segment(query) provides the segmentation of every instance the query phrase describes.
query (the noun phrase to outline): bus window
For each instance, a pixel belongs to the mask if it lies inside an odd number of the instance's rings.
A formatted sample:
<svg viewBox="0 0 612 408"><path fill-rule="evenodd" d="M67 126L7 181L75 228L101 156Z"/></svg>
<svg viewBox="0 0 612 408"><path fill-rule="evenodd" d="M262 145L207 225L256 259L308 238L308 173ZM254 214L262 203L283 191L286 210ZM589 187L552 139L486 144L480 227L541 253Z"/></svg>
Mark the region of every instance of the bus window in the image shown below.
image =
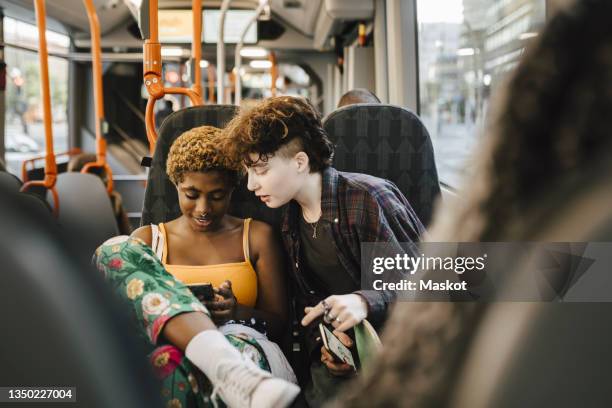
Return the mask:
<svg viewBox="0 0 612 408"><path fill-rule="evenodd" d="M40 92L39 63L36 51L38 47L38 32L36 26L7 17L4 18L5 58L7 66L5 145L7 168L15 174L21 174L21 161L44 154L45 146ZM55 151L59 153L68 150L68 123L67 119L68 89L68 59L55 56L49 56L49 66L54 142ZM69 48L69 38L65 35L47 30L47 40L50 53L66 54Z"/></svg>
<svg viewBox="0 0 612 408"><path fill-rule="evenodd" d="M486 115L490 96L507 72L515 67L529 38L535 37L545 21L545 0L447 0L434 2L427 0L417 0L420 97L420 114L432 138L440 180L453 187L457 187L468 170L469 157L479 139Z"/></svg>

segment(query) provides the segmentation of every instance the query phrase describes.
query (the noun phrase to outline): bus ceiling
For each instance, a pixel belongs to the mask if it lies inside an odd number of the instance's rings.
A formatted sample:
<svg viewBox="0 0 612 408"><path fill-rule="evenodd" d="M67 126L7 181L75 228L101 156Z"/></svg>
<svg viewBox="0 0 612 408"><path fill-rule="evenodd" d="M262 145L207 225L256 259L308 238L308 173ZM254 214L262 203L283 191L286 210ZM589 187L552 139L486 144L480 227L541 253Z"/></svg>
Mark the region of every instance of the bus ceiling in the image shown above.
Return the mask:
<svg viewBox="0 0 612 408"><path fill-rule="evenodd" d="M81 1L75 2L75 0L54 0L45 2L48 24L48 28L52 30L71 34L75 32L89 33L90 26L87 14L83 12ZM93 4L96 9L99 18L101 35L103 36L116 28L126 21L130 19L130 12L127 6L120 0L93 0ZM34 4L32 0L10 0L4 7L6 15L21 20L34 24L36 24L32 11L34 10Z"/></svg>
<svg viewBox="0 0 612 408"><path fill-rule="evenodd" d="M371 22L374 17L374 0L269 0L270 16L271 21L267 22L265 33L261 32L255 41L260 45L278 51L289 50L334 51L333 37L342 32L347 25L356 22ZM126 28L136 24L141 7L146 7L149 0L93 0L100 23L101 43L103 48L119 47L126 51L143 46L140 38L130 34ZM47 15L50 28L70 34L76 47L90 47L89 24L87 17L80 7L74 7L74 0L47 1ZM5 15L33 23L33 2L29 0L12 0L5 5ZM181 10L188 11L191 7L191 0L158 0L159 10ZM260 0L231 0L230 10L249 10L253 12L260 4ZM204 9L218 12L223 0L205 0L203 4ZM216 42L206 40L206 23L204 23L205 43ZM269 29L275 25L279 29ZM145 39L148 33L143 32Z"/></svg>

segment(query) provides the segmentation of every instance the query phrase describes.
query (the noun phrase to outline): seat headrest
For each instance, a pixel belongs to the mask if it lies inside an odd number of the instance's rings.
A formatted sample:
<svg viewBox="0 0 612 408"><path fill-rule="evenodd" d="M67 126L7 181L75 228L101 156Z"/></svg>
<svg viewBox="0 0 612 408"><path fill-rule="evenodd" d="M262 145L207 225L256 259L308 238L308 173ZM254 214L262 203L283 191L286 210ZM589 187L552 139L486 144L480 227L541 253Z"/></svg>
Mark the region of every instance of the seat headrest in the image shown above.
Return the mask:
<svg viewBox="0 0 612 408"><path fill-rule="evenodd" d="M410 111L398 106L383 104L355 104L343 107L329 114L323 121L324 127L336 147L335 152L334 167L341 171L364 173L387 179L395 183L406 197L425 226L430 222L435 199L440 195L440 189L433 148L429 133L417 115Z"/></svg>
<svg viewBox="0 0 612 408"><path fill-rule="evenodd" d="M119 234L117 222L110 199L103 181L97 176L87 173L69 172L58 174L55 187L59 197L59 213L58 220L61 225L83 230L83 244L87 243L87 248L92 255L98 246L108 239ZM52 202L49 193L47 201Z"/></svg>
<svg viewBox="0 0 612 408"><path fill-rule="evenodd" d="M191 107L174 112L165 119L160 128L151 166L149 173L142 214L141 225L164 222L177 218L180 214L177 192L175 187L166 174L166 162L171 145L182 133L195 127L207 125L222 128L237 114L239 108L234 105L205 105Z"/></svg>
<svg viewBox="0 0 612 408"><path fill-rule="evenodd" d="M0 186L5 187L7 191L15 192L19 191L22 185L21 180L17 177L10 173L4 171L0 171Z"/></svg>

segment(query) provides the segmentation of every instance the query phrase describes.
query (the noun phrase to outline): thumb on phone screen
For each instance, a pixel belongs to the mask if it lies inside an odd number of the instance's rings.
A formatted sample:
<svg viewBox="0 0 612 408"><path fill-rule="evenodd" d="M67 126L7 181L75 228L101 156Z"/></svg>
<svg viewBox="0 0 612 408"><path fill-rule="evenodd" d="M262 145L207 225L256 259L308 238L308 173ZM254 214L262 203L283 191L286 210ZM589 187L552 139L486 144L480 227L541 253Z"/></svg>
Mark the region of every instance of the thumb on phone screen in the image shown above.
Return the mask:
<svg viewBox="0 0 612 408"><path fill-rule="evenodd" d="M353 343L352 339L345 333L336 330L332 332L340 341L342 343L347 347L352 347Z"/></svg>

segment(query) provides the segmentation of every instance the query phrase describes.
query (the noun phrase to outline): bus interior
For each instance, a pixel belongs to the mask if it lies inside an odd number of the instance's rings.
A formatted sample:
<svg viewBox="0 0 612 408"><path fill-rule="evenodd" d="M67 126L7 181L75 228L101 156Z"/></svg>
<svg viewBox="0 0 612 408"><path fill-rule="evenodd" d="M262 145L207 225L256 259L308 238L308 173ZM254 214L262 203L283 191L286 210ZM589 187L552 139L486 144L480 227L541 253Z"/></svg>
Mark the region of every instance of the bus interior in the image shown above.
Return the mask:
<svg viewBox="0 0 612 408"><path fill-rule="evenodd" d="M288 95L306 98L315 106L336 149L333 167L390 179L399 187L426 228L445 225L443 221L481 192L471 182L480 179L478 160L494 138L490 137L492 108L529 48L555 14L578 0L0 0L0 158L7 168L0 172L0 253L3 259L0 304L4 309L0 386L77 386L79 407L159 407L156 385L121 308L90 264L92 253L108 238L129 234L141 226L168 221L180 215L174 186L164 171L170 145L182 133L203 123L223 127L242 109L248 109L267 97ZM608 373L611 360L610 300L604 294L589 301L510 302L486 304L471 332L445 381L439 381L431 399L394 397L419 387L403 389L400 373L396 382L375 381L350 391L364 400L341 398L335 403L344 406L430 406L481 407L544 406L609 406L612 402ZM555 222L539 223L530 240L554 242L612 242L611 172L601 171L595 177L561 180L554 194L532 196ZM279 213L266 207L241 183L234 194L231 211L242 218L253 217L279 228ZM338 107L343 94L354 89L370 92L375 101ZM500 231L511 231L510 218L496 220ZM402 347L397 335L390 346L381 332L382 348ZM372 403L367 403L369 389L386 390L387 400L372 390ZM599 294L612 286L609 279L602 281ZM385 361L389 371L406 369ZM492 240L514 240L491 232ZM88 157L74 168L76 157ZM441 335L454 336L450 326ZM408 339L425 333L408 333Z"/></svg>

